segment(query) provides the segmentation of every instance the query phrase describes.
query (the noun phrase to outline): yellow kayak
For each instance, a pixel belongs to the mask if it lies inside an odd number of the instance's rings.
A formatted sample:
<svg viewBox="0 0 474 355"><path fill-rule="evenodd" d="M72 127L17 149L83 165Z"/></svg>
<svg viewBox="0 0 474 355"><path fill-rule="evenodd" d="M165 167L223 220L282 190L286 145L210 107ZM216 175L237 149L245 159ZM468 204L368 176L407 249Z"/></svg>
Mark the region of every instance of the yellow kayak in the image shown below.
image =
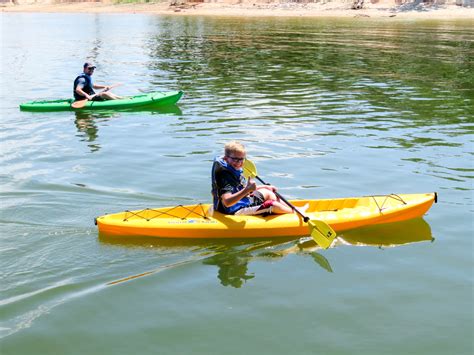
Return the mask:
<svg viewBox="0 0 474 355"><path fill-rule="evenodd" d="M95 221L100 233L108 235L133 236L149 236L167 238L242 238L308 236L308 225L297 213L280 215L258 216L246 216L226 215L212 210L212 205L206 204L196 204L121 212L97 217ZM311 220L322 220L331 226L336 232L340 232L365 226L404 221L423 216L437 200L437 193L426 193L422 194L395 194L335 199L301 200L290 201L296 208L309 205L305 213Z"/></svg>

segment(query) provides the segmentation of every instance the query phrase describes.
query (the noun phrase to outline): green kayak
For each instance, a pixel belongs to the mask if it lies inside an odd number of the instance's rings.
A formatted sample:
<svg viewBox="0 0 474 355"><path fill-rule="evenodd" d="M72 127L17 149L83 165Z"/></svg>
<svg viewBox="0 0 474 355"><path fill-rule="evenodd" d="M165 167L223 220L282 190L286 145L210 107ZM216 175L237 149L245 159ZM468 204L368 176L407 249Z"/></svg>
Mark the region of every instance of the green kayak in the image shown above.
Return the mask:
<svg viewBox="0 0 474 355"><path fill-rule="evenodd" d="M156 92L127 97L123 99L102 101L90 101L82 108L77 110L117 109L134 108L148 106L164 106L176 104L183 95L183 91L173 91L171 92ZM20 104L20 109L27 111L56 111L75 110L71 105L74 101L74 99L62 99L64 100L34 101Z"/></svg>

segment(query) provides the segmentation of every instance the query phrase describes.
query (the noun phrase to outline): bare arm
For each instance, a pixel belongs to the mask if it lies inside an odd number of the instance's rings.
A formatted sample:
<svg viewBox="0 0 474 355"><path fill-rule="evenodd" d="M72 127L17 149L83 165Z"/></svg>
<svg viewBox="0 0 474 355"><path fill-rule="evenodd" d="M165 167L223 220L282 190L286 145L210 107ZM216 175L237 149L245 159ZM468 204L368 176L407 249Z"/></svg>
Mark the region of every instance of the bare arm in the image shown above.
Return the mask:
<svg viewBox="0 0 474 355"><path fill-rule="evenodd" d="M93 88L96 89L104 89L105 91L109 90L110 87L106 85L93 84Z"/></svg>
<svg viewBox="0 0 474 355"><path fill-rule="evenodd" d="M253 181L249 179L249 180L245 188L235 193L224 193L221 197L222 202L225 207L229 207L235 204L242 199L257 189L256 183Z"/></svg>
<svg viewBox="0 0 474 355"><path fill-rule="evenodd" d="M89 95L85 92L82 89L79 85L78 85L75 90L75 92L82 96L86 97L87 100L91 100L95 95Z"/></svg>

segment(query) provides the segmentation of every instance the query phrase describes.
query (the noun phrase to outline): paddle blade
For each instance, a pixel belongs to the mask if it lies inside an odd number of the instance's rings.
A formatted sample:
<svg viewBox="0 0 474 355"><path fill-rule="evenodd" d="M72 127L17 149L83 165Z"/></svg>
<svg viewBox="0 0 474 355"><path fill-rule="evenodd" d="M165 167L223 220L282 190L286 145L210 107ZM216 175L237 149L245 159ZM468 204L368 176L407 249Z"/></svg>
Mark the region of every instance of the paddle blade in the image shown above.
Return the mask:
<svg viewBox="0 0 474 355"><path fill-rule="evenodd" d="M85 107L88 101L86 98L85 100L81 100L73 102L71 105L72 108L77 109Z"/></svg>
<svg viewBox="0 0 474 355"><path fill-rule="evenodd" d="M243 174L247 179L249 178L253 178L257 176L257 170L256 166L251 160L247 159L244 161L243 168Z"/></svg>
<svg viewBox="0 0 474 355"><path fill-rule="evenodd" d="M335 231L326 223L324 221L316 220L309 220L308 224L310 231L311 236L315 241L318 245L325 249L329 248L332 243L337 235Z"/></svg>

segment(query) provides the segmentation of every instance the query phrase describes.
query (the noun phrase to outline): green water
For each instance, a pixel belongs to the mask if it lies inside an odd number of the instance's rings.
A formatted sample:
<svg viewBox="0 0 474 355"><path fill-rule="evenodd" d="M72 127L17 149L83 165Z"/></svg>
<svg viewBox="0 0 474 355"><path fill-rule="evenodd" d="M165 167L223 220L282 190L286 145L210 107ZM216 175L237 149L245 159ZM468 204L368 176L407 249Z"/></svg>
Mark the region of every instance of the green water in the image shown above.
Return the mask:
<svg viewBox="0 0 474 355"><path fill-rule="evenodd" d="M471 354L473 350L473 242L473 172L474 26L472 21L459 22L292 19L251 19L99 14L1 14L1 119L0 354ZM309 239L183 241L114 239L98 236L93 217L122 210L210 201L210 168L213 157L221 154L223 144L232 138L243 141L262 176L288 198L342 197L391 193L439 192L439 201L423 219L343 233L333 249L321 250ZM18 111L19 102L70 97L74 78L87 58L99 66L94 75L96 82L126 83L115 91L125 96L148 91L184 90L185 95L177 107L132 111L30 113Z"/></svg>

